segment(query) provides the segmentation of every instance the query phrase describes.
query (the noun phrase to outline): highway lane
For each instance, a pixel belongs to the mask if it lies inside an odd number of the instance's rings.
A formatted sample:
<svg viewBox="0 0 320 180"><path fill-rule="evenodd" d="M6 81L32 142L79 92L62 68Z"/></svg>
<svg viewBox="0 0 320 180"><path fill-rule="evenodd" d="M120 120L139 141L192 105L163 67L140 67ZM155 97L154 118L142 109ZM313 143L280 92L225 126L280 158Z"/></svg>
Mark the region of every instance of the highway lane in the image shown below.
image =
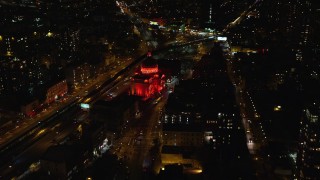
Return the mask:
<svg viewBox="0 0 320 180"><path fill-rule="evenodd" d="M50 116L49 117L46 121L40 121L34 125L34 128L21 138L17 139L16 141L6 148L2 149L0 155L1 165L9 158L8 153L11 154L21 147L24 147L33 137L37 132L37 131L41 130L42 127L44 127L57 119L57 117L66 111L68 112L68 110L70 111L75 104L75 102L73 102L67 107L63 110L59 111L55 111L54 115Z"/></svg>
<svg viewBox="0 0 320 180"><path fill-rule="evenodd" d="M25 141L25 143L12 151L5 156L14 157L10 161L5 164L1 164L0 176L4 179L11 179L11 178L21 174L29 168L32 163L39 161L40 156L45 152L48 147L63 140L66 137L75 129L78 124L75 120L77 116L80 111L80 107L74 107L74 108L65 113L61 118L61 116L42 127L34 134L30 140ZM56 138L55 142L51 141Z"/></svg>
<svg viewBox="0 0 320 180"><path fill-rule="evenodd" d="M62 102L60 107L59 105L60 103L61 102L57 102L48 108L48 110L46 110L40 113L36 116L32 118L23 120L22 120L20 125L19 123L19 128L16 128L12 130L7 132L7 135L1 136L0 144L0 148L1 150L17 137L18 137L24 134L32 129L36 126L38 125L38 123L43 121L56 114L61 108L61 106L69 104L71 104L76 100L75 97L71 97L66 101Z"/></svg>

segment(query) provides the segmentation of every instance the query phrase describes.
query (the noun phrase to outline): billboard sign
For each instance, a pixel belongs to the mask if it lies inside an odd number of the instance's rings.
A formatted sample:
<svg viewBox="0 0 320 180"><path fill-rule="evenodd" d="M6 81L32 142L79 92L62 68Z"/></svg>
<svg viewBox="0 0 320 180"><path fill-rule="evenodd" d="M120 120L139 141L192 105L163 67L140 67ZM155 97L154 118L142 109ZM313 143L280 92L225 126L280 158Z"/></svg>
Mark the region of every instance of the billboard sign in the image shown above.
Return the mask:
<svg viewBox="0 0 320 180"><path fill-rule="evenodd" d="M219 36L217 38L218 41L227 41L227 37L223 37Z"/></svg>
<svg viewBox="0 0 320 180"><path fill-rule="evenodd" d="M85 103L81 103L80 105L81 109L86 109L84 110L90 109L90 105Z"/></svg>

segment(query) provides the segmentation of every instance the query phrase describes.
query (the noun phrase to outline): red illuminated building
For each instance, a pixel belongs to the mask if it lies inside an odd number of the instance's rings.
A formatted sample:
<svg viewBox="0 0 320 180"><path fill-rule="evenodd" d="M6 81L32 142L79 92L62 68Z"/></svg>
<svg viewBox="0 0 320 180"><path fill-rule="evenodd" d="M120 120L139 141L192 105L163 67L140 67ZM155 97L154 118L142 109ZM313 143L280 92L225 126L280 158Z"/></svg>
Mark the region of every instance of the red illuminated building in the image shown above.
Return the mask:
<svg viewBox="0 0 320 180"><path fill-rule="evenodd" d="M154 59L150 58L146 60L145 60L143 64L141 65L139 70L135 74L133 78L132 79L133 82L131 86L129 94L131 95L135 95L143 97L147 99L155 95L160 94L164 87L165 82L164 75L160 75L159 72L158 65Z"/></svg>
<svg viewBox="0 0 320 180"><path fill-rule="evenodd" d="M36 99L21 106L21 112L26 115L30 117L34 117L32 116L36 115L36 111L39 107L40 106L39 101L40 100Z"/></svg>

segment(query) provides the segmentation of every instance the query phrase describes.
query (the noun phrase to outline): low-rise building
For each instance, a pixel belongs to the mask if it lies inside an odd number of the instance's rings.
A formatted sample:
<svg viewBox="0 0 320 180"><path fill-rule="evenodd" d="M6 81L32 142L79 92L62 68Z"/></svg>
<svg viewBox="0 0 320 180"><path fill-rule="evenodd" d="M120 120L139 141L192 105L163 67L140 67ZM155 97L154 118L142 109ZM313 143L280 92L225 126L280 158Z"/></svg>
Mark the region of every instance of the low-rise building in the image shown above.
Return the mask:
<svg viewBox="0 0 320 180"><path fill-rule="evenodd" d="M66 80L62 80L64 81L61 81L53 85L47 90L45 103L48 104L49 104L62 97L68 92L68 88Z"/></svg>
<svg viewBox="0 0 320 180"><path fill-rule="evenodd" d="M39 101L37 98L36 100L34 100L30 102L26 103L26 104L21 106L21 111L24 115L29 116L34 116L36 113L36 111L39 107L40 106Z"/></svg>
<svg viewBox="0 0 320 180"><path fill-rule="evenodd" d="M163 146L162 148L161 155L162 169L165 170L165 167L172 165L181 165L183 170L183 173L201 173L202 171L202 167L200 163L196 158L193 150L191 149L185 148L181 146Z"/></svg>
<svg viewBox="0 0 320 180"><path fill-rule="evenodd" d="M169 124L164 124L163 127L162 140L164 145L175 146L184 146L199 147L203 145L204 138L204 134L203 129L201 126L193 125L183 125L173 124L175 125Z"/></svg>
<svg viewBox="0 0 320 180"><path fill-rule="evenodd" d="M124 96L119 96L109 101L101 100L96 102L93 106L90 111L91 111L90 115L91 117L94 121L98 121L104 123L106 128L107 128L107 131L114 132L118 132L127 121L134 120L138 116L136 116L139 111L139 105L138 101L139 97L134 96L122 95Z"/></svg>
<svg viewBox="0 0 320 180"><path fill-rule="evenodd" d="M79 145L56 145L58 146L53 146L48 148L48 149L42 157L40 161L41 165L41 169L46 172L47 172L48 176L49 176L56 179L72 179L73 176L80 171L82 167L80 167L82 163L83 160L82 149Z"/></svg>
<svg viewBox="0 0 320 180"><path fill-rule="evenodd" d="M67 82L70 86L76 89L80 87L89 80L90 76L90 65L88 64L83 64L79 66L74 66L67 68L66 72Z"/></svg>

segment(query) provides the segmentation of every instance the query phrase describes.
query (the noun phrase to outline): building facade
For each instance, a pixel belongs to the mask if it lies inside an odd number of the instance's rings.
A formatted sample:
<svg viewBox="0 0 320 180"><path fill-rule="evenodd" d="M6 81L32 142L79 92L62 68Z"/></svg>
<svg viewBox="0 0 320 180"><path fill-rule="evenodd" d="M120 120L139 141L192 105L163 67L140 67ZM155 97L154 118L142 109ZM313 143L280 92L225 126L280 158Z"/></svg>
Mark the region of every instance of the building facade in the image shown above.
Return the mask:
<svg viewBox="0 0 320 180"><path fill-rule="evenodd" d="M314 179L318 179L320 176L320 131L319 133L320 125L320 121L319 117L320 113L320 109L319 105L313 104L312 106L306 109L301 122L300 136L299 145L299 150L297 163L298 167L298 175L299 179L307 179L305 180Z"/></svg>
<svg viewBox="0 0 320 180"><path fill-rule="evenodd" d="M153 96L160 93L163 89L165 84L165 76L159 74L158 64L152 59L147 59L141 66L139 70L132 79L132 84L130 88L129 93L130 95L134 95L142 97L146 99L148 99Z"/></svg>
<svg viewBox="0 0 320 180"><path fill-rule="evenodd" d="M62 97L68 92L68 88L66 80L62 80L64 81L60 81L59 83L55 84L52 86L47 90L45 103L48 104L49 104Z"/></svg>

